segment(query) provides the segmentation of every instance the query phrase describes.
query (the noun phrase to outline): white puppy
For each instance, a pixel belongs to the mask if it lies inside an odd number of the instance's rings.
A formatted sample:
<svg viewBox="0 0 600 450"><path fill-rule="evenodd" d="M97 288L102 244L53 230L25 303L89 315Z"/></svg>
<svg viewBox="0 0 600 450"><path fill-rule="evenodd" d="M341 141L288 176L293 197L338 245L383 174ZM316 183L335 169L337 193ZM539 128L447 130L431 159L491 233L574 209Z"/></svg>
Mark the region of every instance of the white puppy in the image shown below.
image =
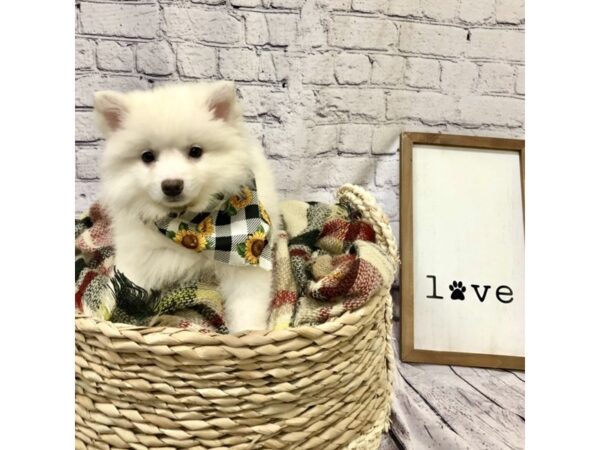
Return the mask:
<svg viewBox="0 0 600 450"><path fill-rule="evenodd" d="M271 272L258 267L229 265L217 262L205 252L198 253L178 245L157 231L155 221L171 213L185 210L203 211L216 193L234 194L254 177L256 181L257 193L272 221L270 246L278 226L278 200L273 178L261 146L249 137L244 126L233 83L223 81L209 84L181 84L158 87L152 90L123 93L108 91L95 93L95 110L97 122L106 139L102 165L101 201L107 208L112 220L115 248L116 268L144 289L158 289L203 278L210 274L216 275L225 301L226 322L231 332L265 328L269 306Z"/></svg>

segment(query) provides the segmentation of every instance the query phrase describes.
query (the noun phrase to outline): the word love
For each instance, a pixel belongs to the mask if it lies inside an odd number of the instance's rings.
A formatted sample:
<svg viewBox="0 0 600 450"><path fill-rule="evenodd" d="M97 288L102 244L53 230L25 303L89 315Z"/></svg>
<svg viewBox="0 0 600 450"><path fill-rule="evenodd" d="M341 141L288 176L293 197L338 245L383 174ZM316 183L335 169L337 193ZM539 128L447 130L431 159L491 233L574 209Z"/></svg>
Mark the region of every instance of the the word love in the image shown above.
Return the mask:
<svg viewBox="0 0 600 450"><path fill-rule="evenodd" d="M451 300L465 300L467 292L467 286L461 281L453 281L449 286ZM495 298L502 303L508 304L514 300L512 289L506 285L500 285L495 290ZM492 285L471 284L470 286L480 302L484 302ZM425 276L431 280L431 295L425 296L430 299L442 299L445 297L438 295L437 286L437 279L435 275L429 275Z"/></svg>

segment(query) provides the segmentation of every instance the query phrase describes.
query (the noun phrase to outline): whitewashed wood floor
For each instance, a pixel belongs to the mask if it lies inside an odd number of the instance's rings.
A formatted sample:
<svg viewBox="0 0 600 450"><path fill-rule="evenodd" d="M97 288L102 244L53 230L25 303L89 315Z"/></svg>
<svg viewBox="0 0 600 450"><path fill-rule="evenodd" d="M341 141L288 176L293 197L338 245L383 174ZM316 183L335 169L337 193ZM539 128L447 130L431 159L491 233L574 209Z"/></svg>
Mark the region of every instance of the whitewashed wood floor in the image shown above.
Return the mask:
<svg viewBox="0 0 600 450"><path fill-rule="evenodd" d="M383 436L380 450L409 450L432 449L447 450L524 449L525 407L525 379L523 371L498 370L437 365L402 363L398 357L399 318L398 309L398 291L394 289L394 325L396 374L390 431Z"/></svg>

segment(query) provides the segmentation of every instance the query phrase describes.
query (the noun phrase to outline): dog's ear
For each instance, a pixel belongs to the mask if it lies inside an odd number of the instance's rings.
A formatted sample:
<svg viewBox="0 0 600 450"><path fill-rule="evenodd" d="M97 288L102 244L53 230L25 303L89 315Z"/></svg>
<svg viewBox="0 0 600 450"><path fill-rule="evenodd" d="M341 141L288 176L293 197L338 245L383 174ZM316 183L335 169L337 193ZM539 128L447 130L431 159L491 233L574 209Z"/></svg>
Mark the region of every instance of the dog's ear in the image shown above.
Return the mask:
<svg viewBox="0 0 600 450"><path fill-rule="evenodd" d="M106 136L117 130L122 126L124 117L128 110L126 102L125 95L121 93L112 91L102 91L95 93L94 99L94 108L96 119L96 121L101 132Z"/></svg>
<svg viewBox="0 0 600 450"><path fill-rule="evenodd" d="M239 118L241 114L241 111L237 103L235 86L233 82L227 81L220 81L215 83L211 86L212 88L208 96L208 107L216 119L220 119L226 122L231 122Z"/></svg>

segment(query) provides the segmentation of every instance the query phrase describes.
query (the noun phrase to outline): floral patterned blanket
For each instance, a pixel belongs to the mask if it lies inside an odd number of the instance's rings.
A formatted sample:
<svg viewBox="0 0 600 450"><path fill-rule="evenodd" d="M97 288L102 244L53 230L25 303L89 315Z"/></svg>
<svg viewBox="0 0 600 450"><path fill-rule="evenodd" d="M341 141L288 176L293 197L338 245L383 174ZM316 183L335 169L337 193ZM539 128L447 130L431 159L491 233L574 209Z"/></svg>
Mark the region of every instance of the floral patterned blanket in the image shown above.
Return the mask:
<svg viewBox="0 0 600 450"><path fill-rule="evenodd" d="M277 235L273 253L273 266L272 299L269 323L269 329L281 329L295 326L318 324L362 306L382 287L390 287L395 271L394 264L376 243L372 227L361 219L358 213L344 206L291 200L281 203L283 230ZM164 291L147 291L134 284L114 267L114 253L109 218L100 204L96 203L76 222L75 249L75 306L77 312L114 322L148 326L168 326L192 329L202 332L227 333L222 298L215 279L203 280Z"/></svg>

